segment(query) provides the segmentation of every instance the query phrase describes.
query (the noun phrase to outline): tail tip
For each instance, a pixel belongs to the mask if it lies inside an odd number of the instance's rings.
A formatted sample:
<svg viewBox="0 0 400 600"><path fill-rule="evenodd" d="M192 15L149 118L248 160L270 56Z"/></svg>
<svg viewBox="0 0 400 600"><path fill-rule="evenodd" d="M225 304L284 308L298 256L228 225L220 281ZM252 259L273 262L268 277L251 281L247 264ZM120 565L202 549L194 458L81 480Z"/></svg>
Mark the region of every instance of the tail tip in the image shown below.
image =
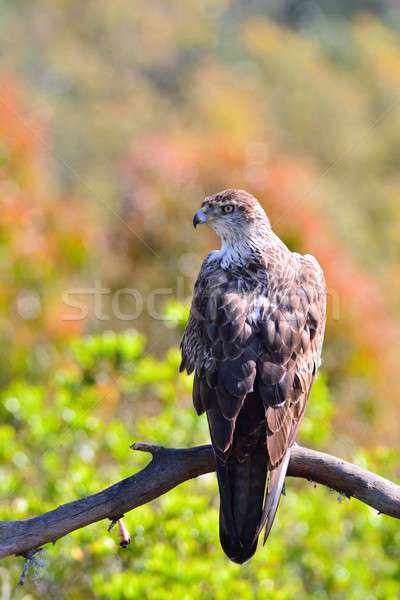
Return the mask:
<svg viewBox="0 0 400 600"><path fill-rule="evenodd" d="M258 539L252 546L245 547L241 546L234 550L232 548L224 549L226 556L233 562L239 565L242 565L249 561L252 558L256 551Z"/></svg>

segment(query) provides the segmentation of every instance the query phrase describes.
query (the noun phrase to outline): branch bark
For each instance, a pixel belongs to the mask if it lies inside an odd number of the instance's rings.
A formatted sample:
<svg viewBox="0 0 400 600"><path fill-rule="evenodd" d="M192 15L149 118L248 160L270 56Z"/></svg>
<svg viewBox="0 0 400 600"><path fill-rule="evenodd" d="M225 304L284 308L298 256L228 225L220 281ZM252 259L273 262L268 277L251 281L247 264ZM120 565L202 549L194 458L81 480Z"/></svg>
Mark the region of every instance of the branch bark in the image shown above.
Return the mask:
<svg viewBox="0 0 400 600"><path fill-rule="evenodd" d="M171 449L140 443L131 446L134 450L152 453L152 460L143 470L95 494L60 506L54 510L26 520L0 521L0 559L13 554L27 556L45 544L55 541L73 531L104 519L118 520L127 512L160 496L186 480L214 471L215 467L214 457L211 446L203 446L186 449ZM354 497L372 507L379 512L400 519L400 486L377 475L336 457L295 445L292 449L288 475L303 478L327 486L348 497Z"/></svg>

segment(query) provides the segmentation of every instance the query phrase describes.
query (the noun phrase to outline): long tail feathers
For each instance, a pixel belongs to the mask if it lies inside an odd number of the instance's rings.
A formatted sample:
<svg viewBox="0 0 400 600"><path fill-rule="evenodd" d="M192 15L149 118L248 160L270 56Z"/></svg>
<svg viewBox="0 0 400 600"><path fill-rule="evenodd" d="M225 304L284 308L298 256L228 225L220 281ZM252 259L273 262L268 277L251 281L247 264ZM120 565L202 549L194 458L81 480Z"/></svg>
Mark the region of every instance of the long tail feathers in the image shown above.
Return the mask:
<svg viewBox="0 0 400 600"><path fill-rule="evenodd" d="M267 457L264 444L260 442L250 455L240 462L235 457L230 457L224 462L217 456L217 471L220 494L220 541L225 554L234 562L242 564L251 558L256 550L260 532L265 525L264 544L268 536L273 524L283 487L290 456L289 449L280 465L268 473L268 487L265 495L265 489L267 482Z"/></svg>
<svg viewBox="0 0 400 600"><path fill-rule="evenodd" d="M265 524L265 528L263 544L265 544L267 540L272 527L279 504L285 480L287 470L290 458L290 447L286 453L281 463L273 470L269 471L268 485L263 512L263 516L260 524L259 531L260 533Z"/></svg>
<svg viewBox="0 0 400 600"><path fill-rule="evenodd" d="M228 458L225 463L217 457L217 470L221 501L220 508L220 539L222 547L227 555L232 561L241 564L249 560L256 550L259 530L259 524L262 516L267 470L267 458L264 444L261 438L254 451L243 460L239 461L233 457Z"/></svg>

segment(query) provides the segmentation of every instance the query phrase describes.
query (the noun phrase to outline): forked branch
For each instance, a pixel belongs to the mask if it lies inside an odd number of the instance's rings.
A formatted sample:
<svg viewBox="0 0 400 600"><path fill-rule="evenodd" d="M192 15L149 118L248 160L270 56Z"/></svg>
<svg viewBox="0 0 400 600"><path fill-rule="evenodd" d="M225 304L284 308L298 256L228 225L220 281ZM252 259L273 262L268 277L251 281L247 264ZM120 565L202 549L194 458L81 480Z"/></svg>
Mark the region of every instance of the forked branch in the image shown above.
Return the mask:
<svg viewBox="0 0 400 600"><path fill-rule="evenodd" d="M0 521L0 558L15 554L27 556L45 544L55 541L73 531L104 519L119 520L125 513L158 497L185 481L215 470L214 456L210 445L184 449L172 449L140 443L131 446L134 450L152 453L152 460L143 470L95 494L60 506L54 510L26 520ZM289 476L303 478L326 486L348 497L354 497L374 508L379 512L400 519L400 486L373 473L331 455L298 446L293 446L288 472Z"/></svg>

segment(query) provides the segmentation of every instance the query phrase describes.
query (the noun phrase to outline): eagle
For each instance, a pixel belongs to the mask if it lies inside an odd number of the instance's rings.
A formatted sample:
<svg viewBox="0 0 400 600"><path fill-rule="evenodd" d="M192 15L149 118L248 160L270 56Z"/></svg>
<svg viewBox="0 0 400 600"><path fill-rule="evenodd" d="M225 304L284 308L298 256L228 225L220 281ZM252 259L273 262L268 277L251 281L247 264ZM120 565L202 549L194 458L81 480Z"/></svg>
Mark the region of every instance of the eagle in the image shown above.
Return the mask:
<svg viewBox="0 0 400 600"><path fill-rule="evenodd" d="M193 387L193 404L199 416L206 412L215 457L220 499L219 528L221 546L228 558L239 564L246 562L255 553L260 533L265 526L264 544L269 535L282 493L291 450L303 417L310 390L320 365L326 315L326 285L321 267L313 256L292 252L272 230L266 213L255 197L242 189L227 189L206 198L194 216L194 226L206 223L219 235L222 247L205 258L195 284L189 318L181 342L182 361L180 369L194 374Z"/></svg>

